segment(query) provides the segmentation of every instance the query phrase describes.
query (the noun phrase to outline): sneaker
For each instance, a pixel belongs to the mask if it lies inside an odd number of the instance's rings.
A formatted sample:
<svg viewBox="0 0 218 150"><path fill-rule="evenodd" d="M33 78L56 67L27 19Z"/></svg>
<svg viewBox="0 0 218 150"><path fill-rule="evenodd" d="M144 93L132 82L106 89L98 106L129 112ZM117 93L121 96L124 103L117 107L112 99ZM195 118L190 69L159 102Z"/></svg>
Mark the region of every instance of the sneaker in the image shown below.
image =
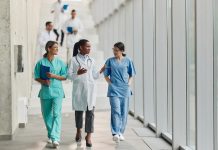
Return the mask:
<svg viewBox="0 0 218 150"><path fill-rule="evenodd" d="M115 135L114 134L113 139L116 143L118 143L120 139L119 135Z"/></svg>
<svg viewBox="0 0 218 150"><path fill-rule="evenodd" d="M59 142L58 141L54 141L53 143L53 147L56 148L59 146Z"/></svg>
<svg viewBox="0 0 218 150"><path fill-rule="evenodd" d="M52 140L50 139L48 139L47 142L46 147L49 148L53 148Z"/></svg>
<svg viewBox="0 0 218 150"><path fill-rule="evenodd" d="M50 139L48 139L47 142L48 144L52 144L52 140Z"/></svg>
<svg viewBox="0 0 218 150"><path fill-rule="evenodd" d="M119 136L120 141L124 141L125 139L123 135L121 133Z"/></svg>

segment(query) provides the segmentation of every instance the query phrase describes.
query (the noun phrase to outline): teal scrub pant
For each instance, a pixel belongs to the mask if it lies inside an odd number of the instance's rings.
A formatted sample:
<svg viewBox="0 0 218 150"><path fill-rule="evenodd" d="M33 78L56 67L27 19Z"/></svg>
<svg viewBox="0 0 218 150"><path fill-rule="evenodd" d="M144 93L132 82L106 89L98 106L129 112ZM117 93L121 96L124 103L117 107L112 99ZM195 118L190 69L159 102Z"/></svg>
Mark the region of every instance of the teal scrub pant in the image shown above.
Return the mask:
<svg viewBox="0 0 218 150"><path fill-rule="evenodd" d="M60 141L61 130L62 116L62 98L55 98L53 99L41 99L41 108L42 114L47 130L48 134L48 138L52 140L53 141Z"/></svg>

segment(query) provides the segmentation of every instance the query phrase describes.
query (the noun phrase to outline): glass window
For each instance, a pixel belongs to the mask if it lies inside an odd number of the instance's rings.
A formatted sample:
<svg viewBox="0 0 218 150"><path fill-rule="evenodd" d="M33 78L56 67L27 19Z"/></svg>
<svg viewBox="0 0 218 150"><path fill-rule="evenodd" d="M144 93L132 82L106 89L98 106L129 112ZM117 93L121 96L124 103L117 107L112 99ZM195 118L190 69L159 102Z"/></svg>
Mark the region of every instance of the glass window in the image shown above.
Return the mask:
<svg viewBox="0 0 218 150"><path fill-rule="evenodd" d="M218 2L215 0L214 1L214 5L215 3L214 8L214 64L215 62L214 67L214 94L215 114L216 118L215 116L215 125L216 129L215 134L215 149L218 149Z"/></svg>
<svg viewBox="0 0 218 150"><path fill-rule="evenodd" d="M167 66L168 74L168 84L167 82L168 86L168 94L167 92L168 98L167 97L168 101L168 109L167 107L168 112L167 117L167 127L168 125L167 133L168 131L171 135L172 133L172 43L171 30L172 32L171 23L172 19L170 18L172 17L171 14L171 0L167 0L167 43L168 59L168 68Z"/></svg>
<svg viewBox="0 0 218 150"><path fill-rule="evenodd" d="M195 0L186 0L186 28L187 52L187 145L193 149L195 149L196 141L196 59L195 32Z"/></svg>

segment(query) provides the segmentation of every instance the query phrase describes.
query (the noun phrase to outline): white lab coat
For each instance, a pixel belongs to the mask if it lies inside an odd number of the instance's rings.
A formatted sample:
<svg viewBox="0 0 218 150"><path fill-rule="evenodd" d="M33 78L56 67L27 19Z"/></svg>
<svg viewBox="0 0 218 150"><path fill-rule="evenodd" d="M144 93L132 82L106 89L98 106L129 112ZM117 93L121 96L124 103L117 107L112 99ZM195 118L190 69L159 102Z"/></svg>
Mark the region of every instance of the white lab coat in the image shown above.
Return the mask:
<svg viewBox="0 0 218 150"><path fill-rule="evenodd" d="M54 25L54 29L60 30L67 19L66 10L63 12L62 11L63 7L66 3L61 2L59 3L60 2L55 2L52 6L51 11L54 11L54 19L53 23Z"/></svg>
<svg viewBox="0 0 218 150"><path fill-rule="evenodd" d="M88 105L88 110L92 110L96 103L96 81L94 81L100 77L100 72L98 72L95 68L95 63L93 59L88 56L84 57L86 58L84 59L81 58L81 54L78 54L76 57L74 57L72 58L70 66L68 72L68 77L72 82L73 80L72 102L73 109L77 111L86 111ZM78 71L80 65L81 65L81 68L85 68L88 70L87 73L81 75L77 75L77 71ZM77 62L78 59L79 63ZM76 58L77 57L77 61Z"/></svg>
<svg viewBox="0 0 218 150"><path fill-rule="evenodd" d="M38 41L40 48L40 49L43 53L45 50L46 43L49 41L55 41L56 40L56 36L53 31L48 32L47 30L44 30L39 34Z"/></svg>
<svg viewBox="0 0 218 150"><path fill-rule="evenodd" d="M71 50L70 57L72 57L72 53L73 49L75 43L79 41L80 38L81 40L81 35L80 35L83 30L83 28L84 28L82 23L79 18L76 18L74 19L71 18L69 19L64 23L63 27L63 31L69 35L67 37L67 39L66 44L67 48ZM68 27L72 27L73 29L77 29L78 31L78 33L76 34L68 34L68 33L67 28Z"/></svg>

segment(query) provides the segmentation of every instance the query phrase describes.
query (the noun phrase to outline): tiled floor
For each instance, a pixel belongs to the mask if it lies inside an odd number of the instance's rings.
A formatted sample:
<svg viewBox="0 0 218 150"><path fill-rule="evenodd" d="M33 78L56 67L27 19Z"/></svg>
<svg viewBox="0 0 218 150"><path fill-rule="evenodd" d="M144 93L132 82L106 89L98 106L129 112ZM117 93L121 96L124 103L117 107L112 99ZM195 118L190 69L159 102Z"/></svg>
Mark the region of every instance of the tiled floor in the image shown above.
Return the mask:
<svg viewBox="0 0 218 150"><path fill-rule="evenodd" d="M92 150L152 150L170 150L172 146L170 146L162 140L158 138L155 138L154 134L148 129L144 128L140 122L129 116L127 130L126 128L125 136L126 140L117 144L113 141L112 142L112 137L110 131L110 111L96 111L95 114L95 132L92 138L93 146ZM26 127L27 128L22 129L18 129L16 135L15 139L12 141L0 141L0 150L47 150L51 148L46 148L46 130L41 115L30 115L29 118L29 122ZM74 113L63 113L62 132L62 138L59 149L66 150L82 150L86 149L84 140L85 134L83 134L83 139L81 147L77 147L77 145L74 140L76 129L75 131ZM137 131L141 131L140 130L146 131L138 137Z"/></svg>

